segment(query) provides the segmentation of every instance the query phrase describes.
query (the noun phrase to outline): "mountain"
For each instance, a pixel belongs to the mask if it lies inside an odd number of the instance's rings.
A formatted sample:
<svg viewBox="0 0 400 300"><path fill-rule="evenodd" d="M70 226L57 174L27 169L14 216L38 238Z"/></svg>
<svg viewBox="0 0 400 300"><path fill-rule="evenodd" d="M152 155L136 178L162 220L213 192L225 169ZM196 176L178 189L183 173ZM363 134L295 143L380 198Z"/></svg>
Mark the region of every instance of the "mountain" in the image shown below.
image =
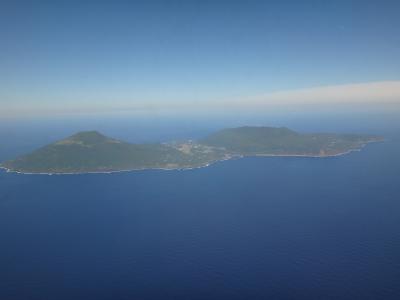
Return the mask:
<svg viewBox="0 0 400 300"><path fill-rule="evenodd" d="M341 134L331 134L327 133L311 134L302 134L284 127L277 128L273 127L247 127L223 129L201 140L200 143L214 147L222 147L231 153L242 155L294 155L317 156L328 156L340 154L351 150L358 149L369 142L381 140L380 137L367 135Z"/></svg>
<svg viewBox="0 0 400 300"><path fill-rule="evenodd" d="M131 144L115 139L107 137L95 131L88 131L84 132L80 132L65 139L46 146L35 151L30 154L22 156L12 161L5 162L3 166L12 170L25 172L42 173L95 172L147 168L167 167L167 161L172 164L181 158L181 152L171 147L160 144Z"/></svg>
<svg viewBox="0 0 400 300"><path fill-rule="evenodd" d="M3 163L0 166L9 170L26 173L67 173L106 172L126 170L149 169L159 168L166 169L191 168L207 165L213 162L239 156L258 155L328 156L340 154L363 147L366 143L381 140L379 137L362 135L314 134L301 134L287 128L261 127L240 127L221 130L196 142L189 141L181 143L159 144L133 144L107 137L96 131L90 131L80 132L64 139L43 147L31 153Z"/></svg>

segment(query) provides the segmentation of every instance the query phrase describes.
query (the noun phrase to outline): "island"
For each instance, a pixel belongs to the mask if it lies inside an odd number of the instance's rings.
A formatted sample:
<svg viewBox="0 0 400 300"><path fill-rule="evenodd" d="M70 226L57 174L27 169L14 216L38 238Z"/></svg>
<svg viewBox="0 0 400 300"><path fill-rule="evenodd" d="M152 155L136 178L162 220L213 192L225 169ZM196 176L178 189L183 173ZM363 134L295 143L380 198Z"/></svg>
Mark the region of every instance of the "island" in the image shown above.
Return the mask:
<svg viewBox="0 0 400 300"><path fill-rule="evenodd" d="M97 173L151 169L187 169L207 166L214 162L247 156L291 156L314 157L327 157L341 155L352 151L359 150L368 143L382 141L382 137L373 135L342 134L320 133L313 134L296 132L285 127L254 127L247 126L243 127L224 129L196 141L192 141L146 144L134 144L111 138L96 131L79 132L67 138L48 145L13 160L2 162L0 166L10 172L38 174Z"/></svg>

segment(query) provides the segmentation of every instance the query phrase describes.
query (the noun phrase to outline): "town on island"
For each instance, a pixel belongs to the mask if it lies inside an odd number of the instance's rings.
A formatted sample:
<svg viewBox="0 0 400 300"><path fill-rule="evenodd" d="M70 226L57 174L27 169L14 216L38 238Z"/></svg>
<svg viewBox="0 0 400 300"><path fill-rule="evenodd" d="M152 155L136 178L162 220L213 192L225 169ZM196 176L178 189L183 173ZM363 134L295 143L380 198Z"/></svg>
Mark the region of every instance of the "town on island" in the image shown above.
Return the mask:
<svg viewBox="0 0 400 300"><path fill-rule="evenodd" d="M66 174L89 173L106 173L150 169L164 169L168 170L181 169L189 169L207 166L215 162L225 160L247 156L273 156L328 157L341 155L360 149L370 142L383 141L382 137L374 135L319 133L299 133L284 127L257 127L246 126L242 127L223 129L196 141L191 140L182 142L135 144L130 143L108 137L96 131L86 131L77 133L67 138L45 146L30 153L2 163L0 167L10 172L33 174Z"/></svg>

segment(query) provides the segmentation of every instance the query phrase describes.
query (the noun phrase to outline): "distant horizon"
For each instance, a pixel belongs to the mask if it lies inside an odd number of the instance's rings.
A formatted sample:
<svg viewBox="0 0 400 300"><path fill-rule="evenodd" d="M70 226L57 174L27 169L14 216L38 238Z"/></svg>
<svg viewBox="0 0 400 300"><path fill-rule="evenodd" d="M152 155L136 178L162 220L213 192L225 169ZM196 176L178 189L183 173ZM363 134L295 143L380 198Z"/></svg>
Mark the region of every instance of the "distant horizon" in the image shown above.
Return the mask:
<svg viewBox="0 0 400 300"><path fill-rule="evenodd" d="M400 81L386 81L324 86L272 92L240 98L208 100L199 103L173 102L164 103L160 101L131 104L118 103L118 100L111 104L99 103L94 107L83 104L65 105L62 109L50 103L44 107L39 106L17 105L6 107L0 112L0 117L8 118L29 117L38 117L52 115L71 115L113 113L139 113L143 115L155 113L197 113L202 114L214 111L218 113L222 111L226 112L249 111L259 112L263 110L273 111L288 108L307 111L311 106L315 109L327 110L339 107L343 109L364 110L367 106L374 111L379 107L378 111L391 111L396 110L400 111Z"/></svg>
<svg viewBox="0 0 400 300"><path fill-rule="evenodd" d="M335 1L331 2L299 1L272 2L268 1L154 1L148 2L126 1L74 1L62 2L46 0L39 3L5 1L0 12L0 39L3 49L0 55L0 118L15 119L31 117L92 114L137 113L143 114L164 113L192 114L219 111L266 111L288 109L310 111L335 109L338 105L344 110L391 110L400 106L400 62L399 17L400 3L396 1Z"/></svg>
<svg viewBox="0 0 400 300"><path fill-rule="evenodd" d="M366 299L400 300L400 248L400 0L279 0L0 0L0 235L2 242L0 253L0 300L31 299L83 300L92 299L198 299L236 300L241 299Z"/></svg>

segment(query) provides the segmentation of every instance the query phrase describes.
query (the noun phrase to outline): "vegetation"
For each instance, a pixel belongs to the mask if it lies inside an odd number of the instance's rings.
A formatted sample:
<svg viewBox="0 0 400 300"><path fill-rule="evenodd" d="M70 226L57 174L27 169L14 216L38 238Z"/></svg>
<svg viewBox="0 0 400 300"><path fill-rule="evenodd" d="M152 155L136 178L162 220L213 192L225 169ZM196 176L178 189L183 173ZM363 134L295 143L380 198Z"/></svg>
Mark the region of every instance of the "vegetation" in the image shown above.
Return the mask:
<svg viewBox="0 0 400 300"><path fill-rule="evenodd" d="M245 155L297 155L324 156L335 155L362 147L366 143L380 139L379 137L362 135L338 134L301 134L284 127L279 128L269 127L240 127L238 128L224 129L207 137L200 142L210 146L225 148L230 153Z"/></svg>
<svg viewBox="0 0 400 300"><path fill-rule="evenodd" d="M37 173L44 172L64 173L71 172L108 171L129 169L152 168L164 166L167 161L172 163L179 158L180 154L178 150L158 144L131 144L106 137L95 131L81 132L61 141L46 146L37 150L32 153L4 163L3 166L12 170Z"/></svg>
<svg viewBox="0 0 400 300"><path fill-rule="evenodd" d="M11 171L30 173L70 173L93 172L105 172L127 170L159 168L170 169L199 167L220 160L240 155L290 155L323 156L335 155L359 148L369 142L380 140L380 137L355 135L319 134L301 134L286 128L258 127L239 127L241 128L225 129L213 134L197 142L191 142L164 144L132 144L107 137L95 131L80 132L65 139L41 148L29 154L19 157L14 160L4 162L1 166Z"/></svg>

